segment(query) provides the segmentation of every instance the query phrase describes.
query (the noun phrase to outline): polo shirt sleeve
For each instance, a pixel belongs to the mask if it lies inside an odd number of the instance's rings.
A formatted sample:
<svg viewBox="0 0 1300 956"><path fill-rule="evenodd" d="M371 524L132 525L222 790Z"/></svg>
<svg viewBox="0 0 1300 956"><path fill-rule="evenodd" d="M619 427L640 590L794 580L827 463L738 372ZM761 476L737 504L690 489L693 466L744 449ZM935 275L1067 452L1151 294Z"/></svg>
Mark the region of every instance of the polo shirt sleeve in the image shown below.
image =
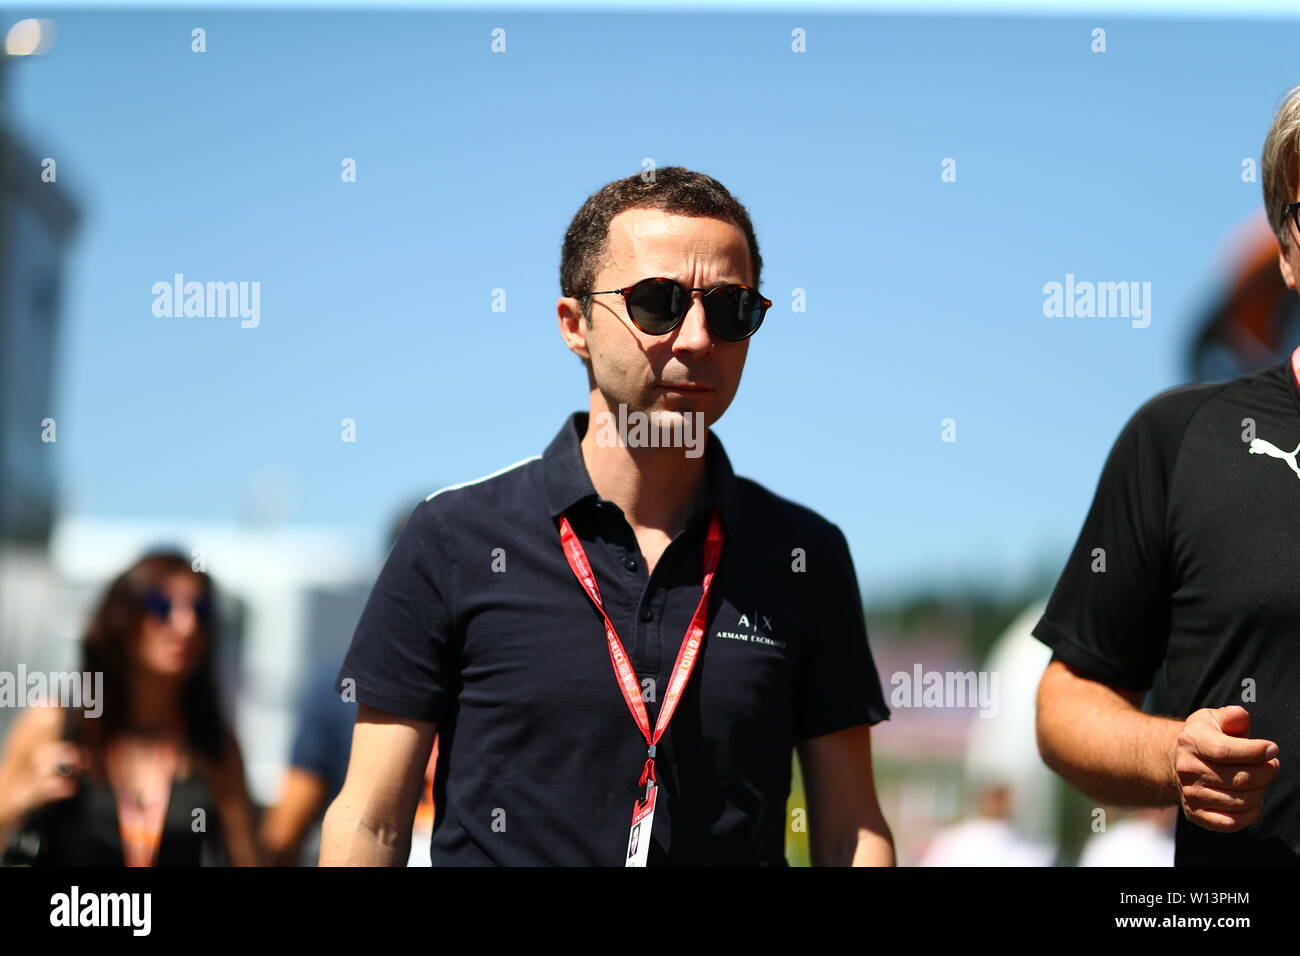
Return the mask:
<svg viewBox="0 0 1300 956"><path fill-rule="evenodd" d="M369 596L335 684L341 692L347 679L354 682L356 701L400 717L429 721L441 721L449 711L459 673L459 654L453 635L451 605L451 560L433 502L426 499L415 507L393 546Z"/></svg>
<svg viewBox="0 0 1300 956"><path fill-rule="evenodd" d="M1119 689L1141 692L1150 688L1166 653L1170 623L1172 569L1166 522L1170 486L1182 436L1204 390L1183 388L1160 394L1138 410L1121 431L1106 460L1089 510L1070 556L1033 634L1054 651L1054 656L1090 678Z"/></svg>
<svg viewBox="0 0 1300 956"><path fill-rule="evenodd" d="M864 613L856 574L845 536L837 526L830 525L831 534L820 550L809 554L807 574L812 575L814 598L814 627L803 650L795 688L795 737L797 742L863 724L874 724L889 718L878 673L868 643Z"/></svg>

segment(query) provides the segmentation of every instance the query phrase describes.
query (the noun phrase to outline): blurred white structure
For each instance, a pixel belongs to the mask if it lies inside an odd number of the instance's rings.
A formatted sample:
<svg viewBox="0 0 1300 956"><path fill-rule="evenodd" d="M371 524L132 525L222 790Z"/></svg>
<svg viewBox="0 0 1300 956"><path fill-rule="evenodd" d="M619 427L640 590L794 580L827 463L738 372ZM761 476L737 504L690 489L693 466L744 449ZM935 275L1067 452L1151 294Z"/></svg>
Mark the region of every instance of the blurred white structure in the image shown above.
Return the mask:
<svg viewBox="0 0 1300 956"><path fill-rule="evenodd" d="M1175 843L1174 826L1179 811L1173 807L1133 809L1124 815L1119 821L1102 832L1094 834L1085 845L1078 864L1083 867L1173 867L1175 857Z"/></svg>
<svg viewBox="0 0 1300 956"><path fill-rule="evenodd" d="M1021 836L1009 821L997 819L974 819L960 822L943 830L934 837L919 863L923 867L1048 867L1054 863L1054 851L1052 843L1027 840Z"/></svg>
<svg viewBox="0 0 1300 956"><path fill-rule="evenodd" d="M1011 821L1016 831L1030 840L1056 842L1060 779L1042 762L1037 747L1035 725L1037 685L1051 657L1051 650L1030 633L1045 609L1045 602L1038 602L1025 609L994 644L982 668L998 675L999 705L995 716L973 720L966 758L966 773L973 790L990 783L1005 784L1011 791Z"/></svg>
<svg viewBox="0 0 1300 956"><path fill-rule="evenodd" d="M49 157L33 152L13 130L5 104L8 73L20 56L47 52L54 35L49 21L25 21L20 25L0 21L8 33L0 58L0 659L20 660L34 669L49 670L51 635L48 610L55 605L57 578L47 554L55 507L57 419L54 406L56 355L59 341L67 259L81 219L80 205L58 178ZM14 719L13 708L0 709L0 733Z"/></svg>

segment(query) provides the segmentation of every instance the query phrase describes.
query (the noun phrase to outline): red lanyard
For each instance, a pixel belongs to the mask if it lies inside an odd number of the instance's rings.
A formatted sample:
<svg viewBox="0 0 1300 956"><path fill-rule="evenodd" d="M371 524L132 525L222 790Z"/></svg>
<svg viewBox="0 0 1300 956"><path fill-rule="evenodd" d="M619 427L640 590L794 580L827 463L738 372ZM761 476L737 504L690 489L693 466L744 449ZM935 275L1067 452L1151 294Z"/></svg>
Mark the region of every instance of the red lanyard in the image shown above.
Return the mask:
<svg viewBox="0 0 1300 956"><path fill-rule="evenodd" d="M1300 386L1300 347L1297 347L1292 353L1290 362L1292 371L1298 386Z"/></svg>
<svg viewBox="0 0 1300 956"><path fill-rule="evenodd" d="M723 534L719 513L716 508L712 514L704 549L702 594L680 648L652 735L639 683L614 627L607 614L591 567L581 544L565 515L560 517L560 535L565 556L571 568L604 620L608 647L618 683L630 711L648 746L647 758L638 785L642 787L655 782L654 763L657 743L667 728L694 666L704 634L711 585L721 554Z"/></svg>

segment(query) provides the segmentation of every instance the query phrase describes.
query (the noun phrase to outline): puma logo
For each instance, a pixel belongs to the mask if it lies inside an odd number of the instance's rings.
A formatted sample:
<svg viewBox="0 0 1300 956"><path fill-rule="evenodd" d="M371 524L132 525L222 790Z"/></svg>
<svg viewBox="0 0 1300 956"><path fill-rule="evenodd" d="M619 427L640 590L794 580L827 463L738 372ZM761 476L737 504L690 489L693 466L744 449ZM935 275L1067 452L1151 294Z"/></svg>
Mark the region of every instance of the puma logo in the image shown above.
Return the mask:
<svg viewBox="0 0 1300 956"><path fill-rule="evenodd" d="M1260 454L1280 459L1287 462L1292 471L1300 478L1300 465L1297 465L1297 455L1300 451L1300 445L1294 450L1290 452L1285 452L1270 442L1256 438L1251 441L1249 448L1249 454Z"/></svg>

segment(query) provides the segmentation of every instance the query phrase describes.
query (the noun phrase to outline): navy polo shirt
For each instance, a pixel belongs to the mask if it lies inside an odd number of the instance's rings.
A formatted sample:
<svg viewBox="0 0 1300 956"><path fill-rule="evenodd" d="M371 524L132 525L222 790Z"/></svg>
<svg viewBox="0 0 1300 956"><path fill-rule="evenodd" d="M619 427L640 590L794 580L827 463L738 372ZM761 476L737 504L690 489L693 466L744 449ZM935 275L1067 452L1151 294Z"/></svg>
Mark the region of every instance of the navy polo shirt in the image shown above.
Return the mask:
<svg viewBox="0 0 1300 956"><path fill-rule="evenodd" d="M647 696L646 708L653 727L681 643L701 595L703 546L712 506L721 512L726 541L710 595L704 646L655 760L659 785L649 864L783 865L793 748L798 741L889 717L868 643L856 577L845 538L836 524L735 474L716 434L706 440L706 502L671 542L649 576L633 531L618 506L598 496L579 450L589 414L573 413L544 452L486 477L438 491L416 506L379 574L338 677L340 691L350 679L357 701L399 716L436 722L441 736L435 780L436 821L430 853L434 865L622 865L646 747L617 684L600 616L566 562L558 532L558 516L565 512L586 551L608 612Z"/></svg>

